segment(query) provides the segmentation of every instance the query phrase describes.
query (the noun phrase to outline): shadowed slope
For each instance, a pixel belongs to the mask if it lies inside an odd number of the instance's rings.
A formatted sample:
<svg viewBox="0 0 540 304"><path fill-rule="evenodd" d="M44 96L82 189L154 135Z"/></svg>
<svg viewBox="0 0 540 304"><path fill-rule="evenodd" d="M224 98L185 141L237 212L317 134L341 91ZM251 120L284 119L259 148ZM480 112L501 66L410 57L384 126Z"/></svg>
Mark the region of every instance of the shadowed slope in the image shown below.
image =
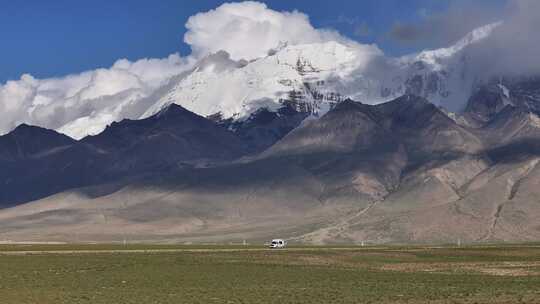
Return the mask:
<svg viewBox="0 0 540 304"><path fill-rule="evenodd" d="M85 139L83 147L95 146L101 156L129 154L126 162L116 158L103 172L130 172L129 167L150 174L135 174L60 193L28 204L0 211L0 238L40 240L114 241L126 237L137 240L220 241L248 239L261 240L278 235L293 240L312 243L409 242L452 242L458 239L469 242L529 240L540 237L540 230L535 222L540 206L535 198L539 158L521 141L537 138L535 116L508 108L500 111L482 128L472 129L459 125L439 109L420 97L407 95L388 103L372 106L350 101L342 102L320 119L308 119L259 155L230 161L213 151L202 151L198 159L177 139L152 141L152 134L162 139L163 133L176 131L176 119L156 118L139 122L127 121L113 126L100 137ZM147 155L138 148L143 142L170 148L185 159L164 158L168 163L151 157L153 145L144 145ZM256 125L272 124L278 118L262 113ZM220 151L236 151L227 143L217 142ZM177 138L192 134L189 122ZM196 149L211 146L205 141L193 144ZM212 131L215 124L201 127L204 132ZM137 161L148 159L148 170ZM124 166L132 160L134 167ZM204 158L209 154L213 161Z"/></svg>
<svg viewBox="0 0 540 304"><path fill-rule="evenodd" d="M229 160L240 157L244 152L244 145L235 135L205 118L196 115L176 105L172 105L151 118L138 121L126 120L112 125L99 135L90 137L78 142L53 131L23 125L7 135L0 137L0 156L10 161L0 161L3 168L0 173L3 183L0 193L0 206L8 206L37 199L72 188L132 179L140 175L154 172L163 173L177 169L178 167L196 165Z"/></svg>

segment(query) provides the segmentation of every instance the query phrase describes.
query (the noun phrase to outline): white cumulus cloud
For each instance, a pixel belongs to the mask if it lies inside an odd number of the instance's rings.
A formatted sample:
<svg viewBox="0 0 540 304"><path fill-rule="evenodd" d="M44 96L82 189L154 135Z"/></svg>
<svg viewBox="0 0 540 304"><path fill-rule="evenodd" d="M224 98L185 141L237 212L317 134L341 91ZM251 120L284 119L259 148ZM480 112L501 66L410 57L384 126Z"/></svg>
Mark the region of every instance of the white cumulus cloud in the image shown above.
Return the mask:
<svg viewBox="0 0 540 304"><path fill-rule="evenodd" d="M0 86L0 134L8 132L21 123L26 123L58 130L76 138L80 138L86 135L98 133L107 125L116 120L127 118L137 118L145 109L135 110L136 104L152 94L156 89L165 84L169 78L189 68L188 60L174 53L165 59L143 59L133 62L123 59L119 60L111 67L107 69L99 69L57 78L37 79L28 74L23 74L19 80L9 81Z"/></svg>
<svg viewBox="0 0 540 304"><path fill-rule="evenodd" d="M264 56L269 50L284 42L292 44L310 43L332 41L345 41L352 43L334 31L314 28L311 24L307 15L297 11L289 12L280 12L270 9L263 3L249 1L238 3L226 3L213 10L197 14L189 18L186 24L187 31L183 40L192 47L194 55L212 53L223 50L229 53L234 60L244 59L249 60Z"/></svg>

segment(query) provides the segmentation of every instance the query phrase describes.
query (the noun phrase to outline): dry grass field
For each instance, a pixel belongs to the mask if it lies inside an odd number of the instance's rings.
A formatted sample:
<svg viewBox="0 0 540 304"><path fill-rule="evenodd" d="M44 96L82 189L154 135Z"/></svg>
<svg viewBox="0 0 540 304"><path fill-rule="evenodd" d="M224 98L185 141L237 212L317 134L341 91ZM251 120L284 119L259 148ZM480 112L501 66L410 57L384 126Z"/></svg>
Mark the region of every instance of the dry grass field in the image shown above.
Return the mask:
<svg viewBox="0 0 540 304"><path fill-rule="evenodd" d="M117 303L362 303L540 303L540 246L494 246L454 248L448 247L292 247L282 250L272 250L254 246L203 246L141 245L120 246L116 245L0 245L0 304Z"/></svg>

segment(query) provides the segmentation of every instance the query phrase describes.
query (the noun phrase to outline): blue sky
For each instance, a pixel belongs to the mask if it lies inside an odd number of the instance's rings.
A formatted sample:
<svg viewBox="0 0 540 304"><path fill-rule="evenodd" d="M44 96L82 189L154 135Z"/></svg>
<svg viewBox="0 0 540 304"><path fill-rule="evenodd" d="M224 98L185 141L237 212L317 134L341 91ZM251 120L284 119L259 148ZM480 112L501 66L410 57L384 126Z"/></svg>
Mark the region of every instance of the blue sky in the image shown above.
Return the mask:
<svg viewBox="0 0 540 304"><path fill-rule="evenodd" d="M29 73L38 78L54 77L102 67L108 67L119 58L134 60L142 58L160 58L176 52L185 55L190 53L189 47L182 41L185 30L184 24L191 15L217 7L225 1L203 0L192 1L170 0L118 0L114 1L100 0L87 1L79 0L27 0L23 1L0 1L0 35L3 40L0 59L0 82L19 78L22 73ZM457 0L338 0L330 1L284 0L265 1L270 8L280 11L298 10L308 15L313 25L318 28L332 28L344 35L364 43L376 43L386 54L399 55L415 51L421 48L443 46L447 41L433 38L439 36L436 32L425 35L427 28L433 28L433 24L425 21L433 16L444 16L453 8L464 6L467 1ZM476 4L480 9L493 11L486 19L491 18L504 7L505 0L476 0ZM459 33L447 39L454 39ZM403 38L397 39L393 33Z"/></svg>

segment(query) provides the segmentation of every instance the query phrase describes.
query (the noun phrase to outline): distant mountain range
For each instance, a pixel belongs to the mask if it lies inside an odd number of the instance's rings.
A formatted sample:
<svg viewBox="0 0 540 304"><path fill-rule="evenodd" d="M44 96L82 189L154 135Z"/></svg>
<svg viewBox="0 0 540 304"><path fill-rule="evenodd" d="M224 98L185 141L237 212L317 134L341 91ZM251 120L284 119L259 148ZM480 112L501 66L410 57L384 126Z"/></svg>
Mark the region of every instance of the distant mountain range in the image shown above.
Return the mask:
<svg viewBox="0 0 540 304"><path fill-rule="evenodd" d="M502 86L498 81L478 88L471 97L463 115L448 114L425 98L408 94L386 103L371 106L346 99L317 119L286 104L276 112L262 109L241 122L217 118L204 118L174 104L143 120L126 120L113 124L100 134L77 141L51 130L23 125L0 138L0 205L0 240L113 241L119 240L205 242L246 239L260 240L276 235L303 242L320 243L347 242L386 242L519 241L536 240L540 235L538 189L540 174L540 121L532 97L538 87L531 78Z"/></svg>
<svg viewBox="0 0 540 304"><path fill-rule="evenodd" d="M374 75L377 70L365 65L354 48L335 42L309 45L281 46L264 57L251 62L231 60L223 51L201 60L195 69L173 78L136 120L127 119L104 126L92 120L79 121L55 131L23 124L0 138L0 241L114 241L215 242L268 239L279 236L292 242L323 243L393 243L532 241L540 239L540 166L540 76L501 76L482 83L467 73L467 47L488 36L495 24L476 30L450 48L423 52L414 56L376 64L387 65L388 75ZM462 103L463 111L453 112L444 106ZM88 126L79 123L90 124L92 130L104 128L99 134L87 135Z"/></svg>

